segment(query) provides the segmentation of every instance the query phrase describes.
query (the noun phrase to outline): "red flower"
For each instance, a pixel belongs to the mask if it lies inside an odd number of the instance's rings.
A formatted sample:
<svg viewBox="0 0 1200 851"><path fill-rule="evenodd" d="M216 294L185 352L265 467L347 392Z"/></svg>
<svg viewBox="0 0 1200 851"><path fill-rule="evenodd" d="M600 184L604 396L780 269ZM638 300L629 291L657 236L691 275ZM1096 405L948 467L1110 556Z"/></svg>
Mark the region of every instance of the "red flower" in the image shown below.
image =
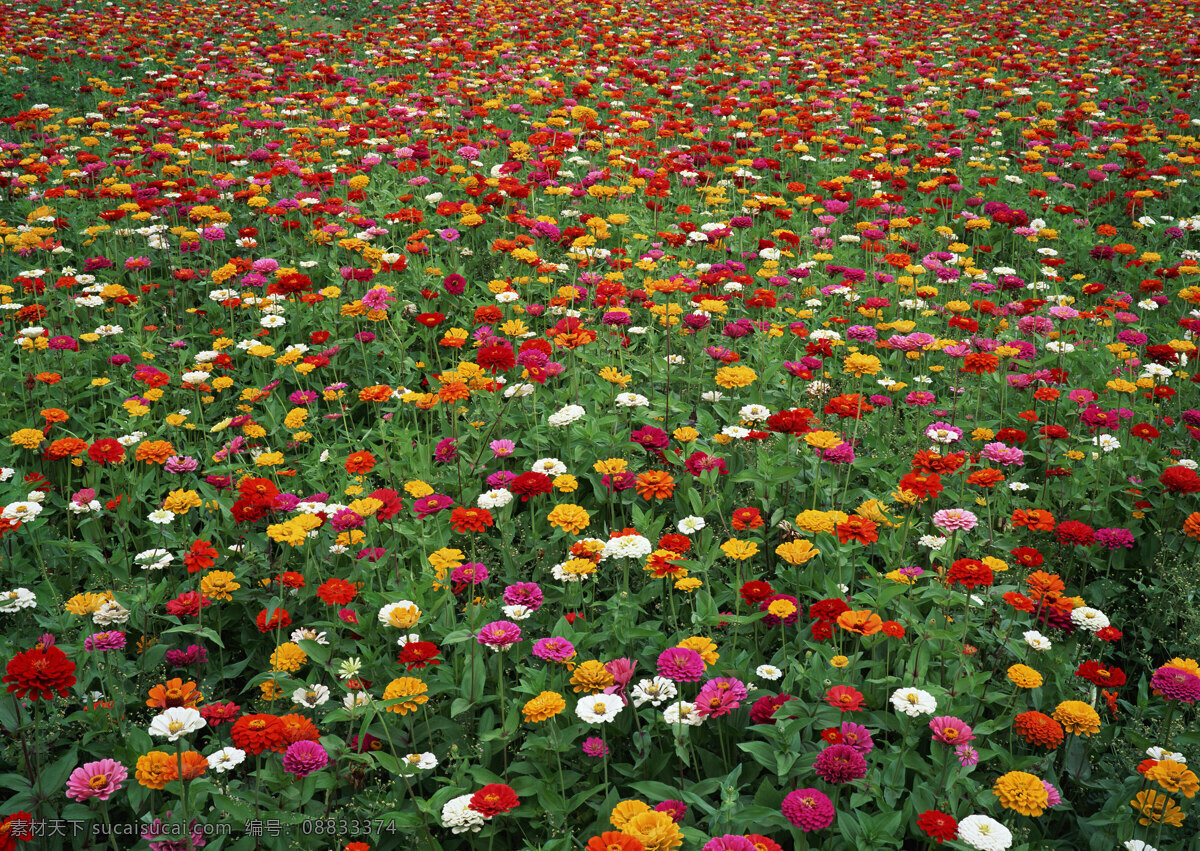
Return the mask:
<svg viewBox="0 0 1200 851"><path fill-rule="evenodd" d="M7 691L22 699L28 694L31 700L52 700L56 691L62 697L68 697L68 689L76 683L75 671L77 666L56 645L44 648L35 648L18 654L8 663L3 682L9 683Z"/></svg>
<svg viewBox="0 0 1200 851"><path fill-rule="evenodd" d="M755 580L747 582L742 585L739 593L743 600L750 606L757 606L775 593L773 588L768 582Z"/></svg>
<svg viewBox="0 0 1200 851"><path fill-rule="evenodd" d="M125 449L116 439L102 439L92 443L88 450L88 457L93 461L99 464L119 463L125 459Z"/></svg>
<svg viewBox="0 0 1200 851"><path fill-rule="evenodd" d="M177 616L197 616L201 608L212 605L212 601L208 598L195 591L189 591L181 594L166 604L166 614Z"/></svg>
<svg viewBox="0 0 1200 851"><path fill-rule="evenodd" d="M772 432L795 435L800 435L811 431L811 421L816 418L814 412L806 408L783 410L769 416L766 422L767 428Z"/></svg>
<svg viewBox="0 0 1200 851"><path fill-rule="evenodd" d="M874 407L865 400L860 394L843 394L832 398L823 410L826 415L835 415L842 418L860 419L863 414L873 411Z"/></svg>
<svg viewBox="0 0 1200 851"><path fill-rule="evenodd" d="M737 509L733 512L732 521L733 528L738 531L761 528L764 523L758 508L748 507Z"/></svg>
<svg viewBox="0 0 1200 851"><path fill-rule="evenodd" d="M32 826L33 822L33 817L29 812L19 811L0 819L0 851L12 851L16 841L27 842L33 838Z"/></svg>
<svg viewBox="0 0 1200 851"><path fill-rule="evenodd" d="M1086 524L1076 521L1062 521L1055 530L1058 542L1065 545L1090 546L1095 539L1095 532L1093 528Z"/></svg>
<svg viewBox="0 0 1200 851"><path fill-rule="evenodd" d="M436 657L440 651L437 645L431 642L421 641L409 641L402 649L398 656L398 661L407 666L407 670L419 669L431 665L436 666L441 663Z"/></svg>
<svg viewBox="0 0 1200 851"><path fill-rule="evenodd" d="M498 344L482 347L477 354L477 362L480 367L494 374L506 371L516 366L515 356L511 347L507 344Z"/></svg>
<svg viewBox="0 0 1200 851"><path fill-rule="evenodd" d="M1165 490L1171 493L1179 493L1190 494L1200 491L1200 478L1195 471L1183 466L1173 466L1164 470L1159 479Z"/></svg>
<svg viewBox="0 0 1200 851"><path fill-rule="evenodd" d="M772 839L758 834L747 834L743 837L748 840L753 846L756 851L783 851L782 847Z"/></svg>
<svg viewBox="0 0 1200 851"><path fill-rule="evenodd" d="M958 584L969 590L975 587L990 587L994 580L994 575L991 569L978 560L972 559L959 559L952 564L948 574L948 580L950 585Z"/></svg>
<svg viewBox="0 0 1200 851"><path fill-rule="evenodd" d="M1126 683L1126 676L1119 667L1107 667L1096 661L1086 661L1080 665L1075 674L1099 686L1118 687Z"/></svg>
<svg viewBox="0 0 1200 851"><path fill-rule="evenodd" d="M680 534L671 533L663 536L659 541L657 547L659 549L665 549L681 555L687 553L691 548L691 542L688 537Z"/></svg>
<svg viewBox="0 0 1200 851"><path fill-rule="evenodd" d="M376 511L374 517L378 520L388 520L404 509L404 503L399 497L399 493L389 489L377 489L368 495L368 498L379 500L385 504Z"/></svg>
<svg viewBox="0 0 1200 851"><path fill-rule="evenodd" d="M434 312L435 313L424 313L417 316L416 321L424 326L428 328L434 328L446 318L443 314Z"/></svg>
<svg viewBox="0 0 1200 851"><path fill-rule="evenodd" d="M917 827L931 838L935 840L940 844L946 840L954 840L958 834L958 823L952 816L935 810L927 810L918 817Z"/></svg>
<svg viewBox="0 0 1200 851"><path fill-rule="evenodd" d="M256 619L256 625L258 630L263 633L271 632L276 629L284 629L292 623L289 613L284 609L278 608L270 611L266 609L261 610Z"/></svg>
<svg viewBox="0 0 1200 851"><path fill-rule="evenodd" d="M821 731L821 738L830 745L843 743L842 735L839 728L834 728L830 727Z"/></svg>
<svg viewBox="0 0 1200 851"><path fill-rule="evenodd" d="M195 540L184 555L183 560L189 574L194 573L211 568L215 563L218 553L216 549L212 547L211 542L202 540Z"/></svg>
<svg viewBox="0 0 1200 851"><path fill-rule="evenodd" d="M376 459L372 453L365 451L361 451L350 454L345 463L345 468L349 474L365 474L370 472L376 463Z"/></svg>
<svg viewBox="0 0 1200 851"><path fill-rule="evenodd" d="M224 723L232 721L237 717L240 707L232 702L218 702L201 707L198 711L211 727L217 727Z"/></svg>
<svg viewBox="0 0 1200 851"><path fill-rule="evenodd" d="M919 498L936 497L944 490L940 477L935 473L925 474L918 472L912 472L900 478L899 489L914 494Z"/></svg>
<svg viewBox="0 0 1200 851"><path fill-rule="evenodd" d="M841 614L850 610L849 605L841 598L829 598L810 605L808 610L810 618L829 622L836 621Z"/></svg>
<svg viewBox="0 0 1200 851"><path fill-rule="evenodd" d="M1042 565L1044 560L1042 554L1036 549L1029 547L1019 547L1010 551L1015 561L1023 567L1036 568Z"/></svg>
<svg viewBox="0 0 1200 851"><path fill-rule="evenodd" d="M328 605L344 606L353 600L357 595L357 588L354 584L338 578L332 578L322 583L318 588L317 597Z"/></svg>
<svg viewBox="0 0 1200 851"><path fill-rule="evenodd" d="M827 703L843 712L857 711L862 708L865 697L862 693L852 687L841 685L836 685L829 689L824 698Z"/></svg>
<svg viewBox="0 0 1200 851"><path fill-rule="evenodd" d="M231 735L234 745L252 755L258 755L269 749L280 752L287 749L288 741L287 730L279 717L268 714L257 713L244 715L235 722L231 730Z"/></svg>
<svg viewBox="0 0 1200 851"><path fill-rule="evenodd" d="M520 495L522 502L526 502L534 496L551 492L552 488L552 479L544 473L536 472L527 472L519 475L509 484L509 489L512 493Z"/></svg>
<svg viewBox="0 0 1200 851"><path fill-rule="evenodd" d="M853 540L866 545L876 542L878 538L877 527L875 523L867 519L856 516L851 516L844 522L836 525L836 531L839 541L843 544Z"/></svg>
<svg viewBox="0 0 1200 851"><path fill-rule="evenodd" d="M495 524L493 516L488 509L456 507L451 511L450 522L452 527L457 533L476 532L482 532Z"/></svg>
<svg viewBox="0 0 1200 851"><path fill-rule="evenodd" d="M903 626L897 622L889 620L882 623L882 631L886 636L896 638L903 638L905 635L905 630Z"/></svg>
<svg viewBox="0 0 1200 851"><path fill-rule="evenodd" d="M470 809L480 813L487 818L510 811L519 805L520 801L514 790L505 784L492 783L487 785L472 795L469 804Z"/></svg>

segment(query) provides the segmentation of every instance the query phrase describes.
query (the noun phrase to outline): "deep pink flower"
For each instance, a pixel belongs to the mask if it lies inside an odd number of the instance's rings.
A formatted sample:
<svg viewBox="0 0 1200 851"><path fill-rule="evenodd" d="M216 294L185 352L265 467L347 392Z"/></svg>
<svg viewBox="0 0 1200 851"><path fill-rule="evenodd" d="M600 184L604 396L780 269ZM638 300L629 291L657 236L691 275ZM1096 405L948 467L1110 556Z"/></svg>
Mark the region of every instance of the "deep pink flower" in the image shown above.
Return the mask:
<svg viewBox="0 0 1200 851"><path fill-rule="evenodd" d="M820 752L814 765L814 769L818 776L827 782L840 784L859 779L866 774L867 766L865 759L856 749L848 745L839 744L829 746Z"/></svg>
<svg viewBox="0 0 1200 851"><path fill-rule="evenodd" d="M782 812L791 824L806 832L822 829L832 824L835 814L833 805L829 798L817 789L806 788L790 792L784 799L781 806Z"/></svg>
<svg viewBox="0 0 1200 851"><path fill-rule="evenodd" d="M94 797L106 802L112 794L119 790L128 776L127 770L122 764L111 759L104 759L99 761L86 763L73 771L68 780L66 788L67 797L77 801L84 801Z"/></svg>

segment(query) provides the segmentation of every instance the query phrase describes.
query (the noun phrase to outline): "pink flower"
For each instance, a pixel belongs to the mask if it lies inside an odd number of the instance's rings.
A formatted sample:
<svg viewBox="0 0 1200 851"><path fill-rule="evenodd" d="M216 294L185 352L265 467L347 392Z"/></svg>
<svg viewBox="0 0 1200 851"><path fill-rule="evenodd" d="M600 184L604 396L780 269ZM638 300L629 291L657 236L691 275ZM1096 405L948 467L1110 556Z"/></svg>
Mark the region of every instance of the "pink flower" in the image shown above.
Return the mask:
<svg viewBox="0 0 1200 851"><path fill-rule="evenodd" d="M658 658L657 667L660 675L676 682L696 682L700 680L705 670L705 662L698 652L689 648L672 647L662 652Z"/></svg>
<svg viewBox="0 0 1200 851"><path fill-rule="evenodd" d="M304 777L313 772L323 768L329 763L328 754L318 742L303 740L292 744L287 748L282 761L283 768L297 777Z"/></svg>
<svg viewBox="0 0 1200 851"><path fill-rule="evenodd" d="M973 513L964 509L943 509L935 512L932 519L935 526L945 532L970 531L978 525L978 517Z"/></svg>
<svg viewBox="0 0 1200 851"><path fill-rule="evenodd" d="M477 636L477 642L498 651L504 650L518 643L521 639L521 630L516 624L508 621L496 621L483 627Z"/></svg>
<svg viewBox="0 0 1200 851"><path fill-rule="evenodd" d="M102 652L110 650L118 650L124 648L126 644L126 638L125 633L117 631L99 632L87 637L84 642L84 650L91 652Z"/></svg>
<svg viewBox="0 0 1200 851"><path fill-rule="evenodd" d="M829 798L817 789L806 788L790 792L784 799L781 806L782 812L791 824L806 832L822 829L832 824L835 814L833 805Z"/></svg>
<svg viewBox="0 0 1200 851"><path fill-rule="evenodd" d="M959 719L952 716L941 716L931 719L929 724L934 740L947 745L959 745L972 741L974 737L971 727Z"/></svg>
<svg viewBox="0 0 1200 851"><path fill-rule="evenodd" d="M866 774L867 766L865 759L856 749L848 745L838 744L829 746L820 752L814 765L814 770L820 778L828 782L840 784L859 779Z"/></svg>
<svg viewBox="0 0 1200 851"><path fill-rule="evenodd" d="M368 291L361 299L363 305L371 310L386 310L389 304L395 302L394 298L390 296L386 288L382 287L375 287Z"/></svg>
<svg viewBox="0 0 1200 851"><path fill-rule="evenodd" d="M66 790L67 796L77 801L84 801L94 797L106 802L110 796L121 788L122 784L128 777L127 769L120 763L110 759L104 759L99 761L86 763L73 771L68 780Z"/></svg>
<svg viewBox="0 0 1200 851"><path fill-rule="evenodd" d="M542 638L534 643L532 650L533 655L544 660L562 663L572 658L576 653L573 644L565 638L557 637Z"/></svg>

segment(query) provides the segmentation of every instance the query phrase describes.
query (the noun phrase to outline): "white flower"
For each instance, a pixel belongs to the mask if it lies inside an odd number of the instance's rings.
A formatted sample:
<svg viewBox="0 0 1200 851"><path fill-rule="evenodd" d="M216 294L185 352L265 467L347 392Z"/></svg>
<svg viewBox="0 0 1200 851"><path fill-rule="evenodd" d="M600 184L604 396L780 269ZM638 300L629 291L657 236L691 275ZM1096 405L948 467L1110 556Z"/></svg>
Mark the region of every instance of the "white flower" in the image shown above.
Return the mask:
<svg viewBox="0 0 1200 851"><path fill-rule="evenodd" d="M532 472L539 472L552 477L562 475L567 473L567 466L557 458L550 457L540 459L535 462L532 467Z"/></svg>
<svg viewBox="0 0 1200 851"><path fill-rule="evenodd" d="M705 528L706 524L704 518L697 516L688 516L678 522L677 528L681 534L688 535L693 534Z"/></svg>
<svg viewBox="0 0 1200 851"><path fill-rule="evenodd" d="M411 633L413 634L405 634L398 637L396 643L398 647L403 648L412 642L416 642L420 640L419 634Z"/></svg>
<svg viewBox="0 0 1200 851"><path fill-rule="evenodd" d="M1023 482L1017 481L1013 481L1008 483L1007 487L1014 492L1023 492L1029 489L1029 485Z"/></svg>
<svg viewBox="0 0 1200 851"><path fill-rule="evenodd" d="M770 415L770 409L760 404L749 404L742 407L739 411L739 417L743 420L753 422L761 422L766 420Z"/></svg>
<svg viewBox="0 0 1200 851"><path fill-rule="evenodd" d="M522 605L506 605L501 608L506 617L515 621L522 621L528 619L534 612L527 607Z"/></svg>
<svg viewBox="0 0 1200 851"><path fill-rule="evenodd" d="M166 737L169 741L174 742L182 736L189 735L207 726L207 722L197 709L187 707L171 707L153 719L148 729L149 735Z"/></svg>
<svg viewBox="0 0 1200 851"><path fill-rule="evenodd" d="M19 501L8 504L0 514L0 518L7 520L18 520L24 523L28 523L37 517L43 510L42 506L34 502Z"/></svg>
<svg viewBox="0 0 1200 851"><path fill-rule="evenodd" d="M814 397L823 395L831 390L831 385L822 381L811 381L806 387L805 392L810 396Z"/></svg>
<svg viewBox="0 0 1200 851"><path fill-rule="evenodd" d="M1001 823L987 816L976 814L967 817L960 821L958 827L959 839L978 851L1005 851L1011 846L1013 839L1012 833Z"/></svg>
<svg viewBox="0 0 1200 851"><path fill-rule="evenodd" d="M387 604L380 608L378 615L379 622L385 626L392 626L391 616L397 609L414 609L419 610L416 604L408 600L402 600L394 603Z"/></svg>
<svg viewBox="0 0 1200 851"><path fill-rule="evenodd" d="M563 427L571 424L583 418L586 412L584 408L578 405L567 405L548 417L548 425L555 427Z"/></svg>
<svg viewBox="0 0 1200 851"><path fill-rule="evenodd" d="M373 698L368 692L362 691L348 693L343 699L343 705L348 711L352 711L356 708L368 706L372 702Z"/></svg>
<svg viewBox="0 0 1200 851"><path fill-rule="evenodd" d="M501 508L511 503L513 496L511 492L505 489L494 489L481 494L476 501L477 507L485 509Z"/></svg>
<svg viewBox="0 0 1200 851"><path fill-rule="evenodd" d="M134 558L134 562L138 564L145 570L161 570L173 562L174 558L166 549L153 549L138 553Z"/></svg>
<svg viewBox="0 0 1200 851"><path fill-rule="evenodd" d="M576 715L586 723L601 724L611 721L618 715L624 706L624 702L618 695L601 693L589 696L579 700L575 708Z"/></svg>
<svg viewBox="0 0 1200 851"><path fill-rule="evenodd" d="M426 770L434 768L439 764L435 755L429 751L424 753L411 753L406 755L405 761L410 768L422 769Z"/></svg>
<svg viewBox="0 0 1200 851"><path fill-rule="evenodd" d="M1121 444L1116 438L1109 434L1101 434L1091 440L1094 446L1098 446L1106 452L1110 452L1120 448Z"/></svg>
<svg viewBox="0 0 1200 851"><path fill-rule="evenodd" d="M1095 633L1109 626L1110 622L1104 613L1094 608L1083 606L1074 609L1071 613L1071 620L1074 625L1081 629L1091 633Z"/></svg>
<svg viewBox="0 0 1200 851"><path fill-rule="evenodd" d="M935 551L939 550L946 544L947 540L945 537L930 535L923 535L918 539L918 544Z"/></svg>
<svg viewBox="0 0 1200 851"><path fill-rule="evenodd" d="M307 708L314 708L327 702L330 697L330 690L326 686L318 684L310 684L309 686L297 688L292 695L293 702L301 705Z"/></svg>
<svg viewBox="0 0 1200 851"><path fill-rule="evenodd" d="M223 773L242 763L246 757L246 752L235 747L224 747L206 757L209 767L218 773Z"/></svg>
<svg viewBox="0 0 1200 851"><path fill-rule="evenodd" d="M320 632L310 628L299 628L291 632L290 639L293 643L302 640L309 640L322 645L328 645L329 643L325 632Z"/></svg>
<svg viewBox="0 0 1200 851"><path fill-rule="evenodd" d="M1158 851L1155 847L1148 844L1143 840L1139 839L1132 839L1124 841L1124 848L1128 851Z"/></svg>
<svg viewBox="0 0 1200 851"><path fill-rule="evenodd" d="M356 676L360 671L362 667L362 662L361 658L349 658L341 663L339 667L338 674L341 679L350 679Z"/></svg>
<svg viewBox="0 0 1200 851"><path fill-rule="evenodd" d="M656 676L651 679L643 679L632 689L631 693L635 706L640 708L644 704L648 702L657 707L662 703L677 696L677 689L672 681L660 676Z"/></svg>
<svg viewBox="0 0 1200 851"><path fill-rule="evenodd" d="M171 511L163 509L159 509L150 513L147 518L150 522L161 525L169 524L173 521L176 515Z"/></svg>
<svg viewBox="0 0 1200 851"><path fill-rule="evenodd" d="M721 433L724 435L734 439L745 439L750 433L750 431L744 427L731 425L723 428Z"/></svg>
<svg viewBox="0 0 1200 851"><path fill-rule="evenodd" d="M701 393L701 401L712 402L719 402L724 398L724 394L720 391L705 391Z"/></svg>
<svg viewBox="0 0 1200 851"><path fill-rule="evenodd" d="M208 380L208 373L201 371L190 371L184 373L182 376L182 380L184 384L198 385L203 383Z"/></svg>
<svg viewBox="0 0 1200 851"><path fill-rule="evenodd" d="M1182 764L1186 764L1186 759L1183 754L1166 751L1162 748L1158 746L1152 746L1145 751L1150 758L1159 761L1170 760Z"/></svg>
<svg viewBox="0 0 1200 851"><path fill-rule="evenodd" d="M630 392L619 393L615 398L616 406L622 408L649 407L649 400L644 396Z"/></svg>
<svg viewBox="0 0 1200 851"><path fill-rule="evenodd" d="M777 681L783 676L783 672L776 667L768 664L764 664L759 666L755 671L756 675L770 681Z"/></svg>
<svg viewBox="0 0 1200 851"><path fill-rule="evenodd" d="M639 535L625 535L606 542L601 553L601 559L616 558L643 558L649 555L653 550L653 546L649 540Z"/></svg>
<svg viewBox="0 0 1200 851"><path fill-rule="evenodd" d="M936 709L936 700L929 693L919 689L909 687L896 690L890 698L891 702L896 710L911 717L922 715L932 714Z"/></svg>
<svg viewBox="0 0 1200 851"><path fill-rule="evenodd" d="M519 383L505 388L504 393L505 398L523 398L533 394L535 390L535 385L528 383Z"/></svg>
<svg viewBox="0 0 1200 851"><path fill-rule="evenodd" d="M698 726L703 722L703 718L695 711L695 704L685 701L679 701L668 707L663 713L664 721L670 726Z"/></svg>
<svg viewBox="0 0 1200 851"><path fill-rule="evenodd" d="M15 469L8 467L0 467L0 482L9 481L15 473Z"/></svg>
<svg viewBox="0 0 1200 851"><path fill-rule="evenodd" d="M92 618L95 625L106 626L125 624L130 620L130 611L114 600L109 600L93 613Z"/></svg>
<svg viewBox="0 0 1200 851"><path fill-rule="evenodd" d="M1037 651L1044 651L1048 650L1052 647L1052 643L1046 636L1035 630L1030 630L1023 633L1024 640L1028 646Z"/></svg>
<svg viewBox="0 0 1200 851"><path fill-rule="evenodd" d="M31 608L36 606L36 596L27 588L17 588L10 591L0 593L0 612L7 613L14 613L25 608Z"/></svg>
<svg viewBox="0 0 1200 851"><path fill-rule="evenodd" d="M450 829L455 834L460 834L468 832L480 832L485 822L485 816L469 806L473 795L465 794L452 799L443 806L441 816L443 826Z"/></svg>

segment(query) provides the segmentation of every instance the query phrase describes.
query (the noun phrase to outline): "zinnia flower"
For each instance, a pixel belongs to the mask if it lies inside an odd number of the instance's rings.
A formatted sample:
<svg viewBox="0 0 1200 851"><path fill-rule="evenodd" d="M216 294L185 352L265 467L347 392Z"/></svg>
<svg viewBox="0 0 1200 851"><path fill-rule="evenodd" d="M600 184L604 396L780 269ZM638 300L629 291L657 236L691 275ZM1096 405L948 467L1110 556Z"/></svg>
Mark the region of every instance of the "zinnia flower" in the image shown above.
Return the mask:
<svg viewBox="0 0 1200 851"><path fill-rule="evenodd" d="M86 763L73 771L68 780L66 788L67 797L77 801L84 801L94 797L106 802L112 794L119 790L128 776L128 771L122 764L109 758L98 761Z"/></svg>
<svg viewBox="0 0 1200 851"><path fill-rule="evenodd" d="M835 816L834 808L830 799L820 791L812 788L791 791L784 799L781 806L783 814L791 824L806 832L822 829L832 824Z"/></svg>
<svg viewBox="0 0 1200 851"><path fill-rule="evenodd" d="M992 789L1002 806L1026 816L1041 816L1048 804L1048 794L1041 780L1034 775L1019 771L1011 771L998 778Z"/></svg>
<svg viewBox="0 0 1200 851"><path fill-rule="evenodd" d="M304 777L325 767L329 763L328 755L325 750L318 742L307 740L301 740L289 745L284 754L282 765L284 769L298 777Z"/></svg>
<svg viewBox="0 0 1200 851"><path fill-rule="evenodd" d="M814 769L818 776L827 782L839 784L859 779L866 774L867 765L862 755L850 745L836 744L823 749L818 756L814 765Z"/></svg>

